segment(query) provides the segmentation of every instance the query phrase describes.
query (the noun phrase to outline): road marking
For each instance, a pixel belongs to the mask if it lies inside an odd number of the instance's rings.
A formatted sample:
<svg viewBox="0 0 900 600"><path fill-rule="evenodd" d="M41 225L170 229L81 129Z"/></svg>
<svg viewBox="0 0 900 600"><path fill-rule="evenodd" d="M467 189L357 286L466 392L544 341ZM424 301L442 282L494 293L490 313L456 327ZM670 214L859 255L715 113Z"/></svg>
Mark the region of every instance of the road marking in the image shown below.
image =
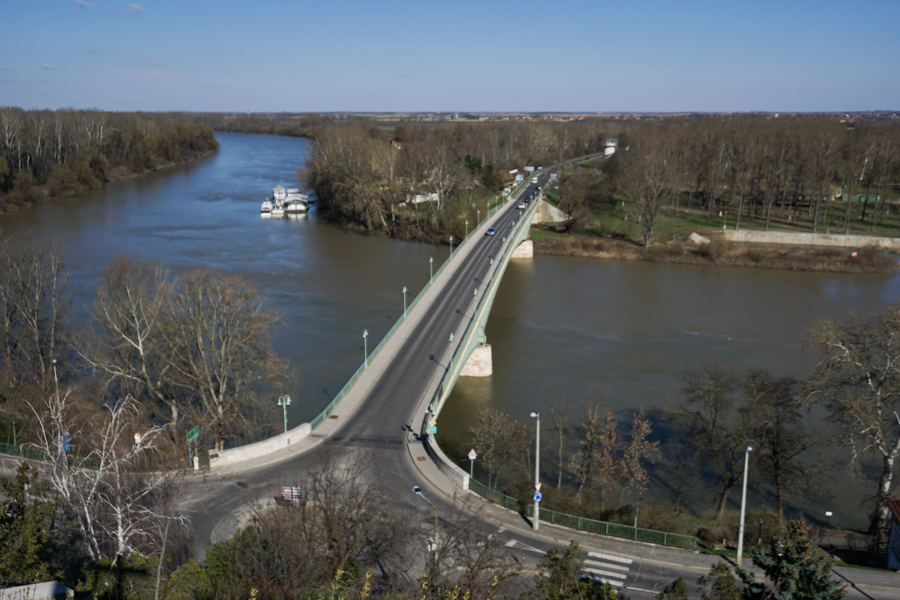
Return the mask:
<svg viewBox="0 0 900 600"><path fill-rule="evenodd" d="M588 568L584 570L589 573L610 577L614 577L620 579L626 579L626 574L619 573L608 571L592 568Z"/></svg>
<svg viewBox="0 0 900 600"><path fill-rule="evenodd" d="M617 565L605 563L589 560L585 560L584 563L586 565L595 566L623 571L628 571L630 568L622 565Z"/></svg>
<svg viewBox="0 0 900 600"><path fill-rule="evenodd" d="M618 562L626 564L632 564L634 561L631 559L600 553L594 552L588 552L588 556L594 558L598 558L604 560Z"/></svg>

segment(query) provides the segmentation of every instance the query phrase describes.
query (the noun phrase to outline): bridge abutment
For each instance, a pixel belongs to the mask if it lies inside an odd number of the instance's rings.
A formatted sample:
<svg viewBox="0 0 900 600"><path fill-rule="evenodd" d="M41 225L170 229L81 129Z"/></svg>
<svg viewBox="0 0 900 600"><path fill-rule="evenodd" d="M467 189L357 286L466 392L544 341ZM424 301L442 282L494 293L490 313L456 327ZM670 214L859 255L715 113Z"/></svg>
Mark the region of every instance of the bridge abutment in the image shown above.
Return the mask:
<svg viewBox="0 0 900 600"><path fill-rule="evenodd" d="M484 377L492 375L492 352L490 344L483 343L474 348L460 372L460 376L475 377Z"/></svg>
<svg viewBox="0 0 900 600"><path fill-rule="evenodd" d="M511 254L511 258L533 258L534 254L533 245L533 240L526 240L521 242Z"/></svg>

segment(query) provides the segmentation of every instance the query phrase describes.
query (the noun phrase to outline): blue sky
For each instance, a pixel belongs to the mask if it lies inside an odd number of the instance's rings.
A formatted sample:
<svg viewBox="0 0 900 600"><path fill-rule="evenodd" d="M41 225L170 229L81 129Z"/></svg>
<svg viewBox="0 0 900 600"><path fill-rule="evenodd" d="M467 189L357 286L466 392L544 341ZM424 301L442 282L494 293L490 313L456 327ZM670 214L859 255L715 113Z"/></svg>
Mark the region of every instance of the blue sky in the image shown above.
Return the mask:
<svg viewBox="0 0 900 600"><path fill-rule="evenodd" d="M900 1L750 0L739 2L602 0L582 1L328 1L135 0L0 0L0 104L30 108L88 108L159 111L607 111L836 111L900 109Z"/></svg>

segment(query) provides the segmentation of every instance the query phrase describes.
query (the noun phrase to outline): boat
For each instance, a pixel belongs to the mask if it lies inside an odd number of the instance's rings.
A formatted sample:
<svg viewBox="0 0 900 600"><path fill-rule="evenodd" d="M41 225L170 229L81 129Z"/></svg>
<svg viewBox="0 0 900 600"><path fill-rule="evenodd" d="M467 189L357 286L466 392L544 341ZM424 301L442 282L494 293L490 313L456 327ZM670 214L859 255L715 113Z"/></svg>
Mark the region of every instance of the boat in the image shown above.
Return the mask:
<svg viewBox="0 0 900 600"><path fill-rule="evenodd" d="M284 204L276 202L271 213L271 217L283 217L286 213Z"/></svg>
<svg viewBox="0 0 900 600"><path fill-rule="evenodd" d="M271 216L272 211L274 207L272 202L267 199L262 203L261 208L261 216Z"/></svg>
<svg viewBox="0 0 900 600"><path fill-rule="evenodd" d="M303 214L308 212L308 204L303 200L289 200L285 202L284 207L286 214Z"/></svg>

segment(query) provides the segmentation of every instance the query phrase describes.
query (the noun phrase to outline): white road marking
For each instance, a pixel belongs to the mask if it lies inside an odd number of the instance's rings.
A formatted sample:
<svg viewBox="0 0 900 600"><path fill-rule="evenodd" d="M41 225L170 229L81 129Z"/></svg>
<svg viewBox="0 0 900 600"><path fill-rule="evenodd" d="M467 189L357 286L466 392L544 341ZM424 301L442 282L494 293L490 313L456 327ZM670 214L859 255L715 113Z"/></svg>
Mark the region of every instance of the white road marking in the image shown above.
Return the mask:
<svg viewBox="0 0 900 600"><path fill-rule="evenodd" d="M588 555L593 558L598 558L604 560L618 562L626 564L632 564L634 559L630 559L601 553L593 552L589 552Z"/></svg>
<svg viewBox="0 0 900 600"><path fill-rule="evenodd" d="M608 571L592 568L588 568L584 570L589 573L622 579L626 579L626 574L624 574Z"/></svg>
<svg viewBox="0 0 900 600"><path fill-rule="evenodd" d="M622 565L616 565L589 560L585 560L584 563L585 565L594 566L612 569L623 571L628 571L630 568Z"/></svg>

